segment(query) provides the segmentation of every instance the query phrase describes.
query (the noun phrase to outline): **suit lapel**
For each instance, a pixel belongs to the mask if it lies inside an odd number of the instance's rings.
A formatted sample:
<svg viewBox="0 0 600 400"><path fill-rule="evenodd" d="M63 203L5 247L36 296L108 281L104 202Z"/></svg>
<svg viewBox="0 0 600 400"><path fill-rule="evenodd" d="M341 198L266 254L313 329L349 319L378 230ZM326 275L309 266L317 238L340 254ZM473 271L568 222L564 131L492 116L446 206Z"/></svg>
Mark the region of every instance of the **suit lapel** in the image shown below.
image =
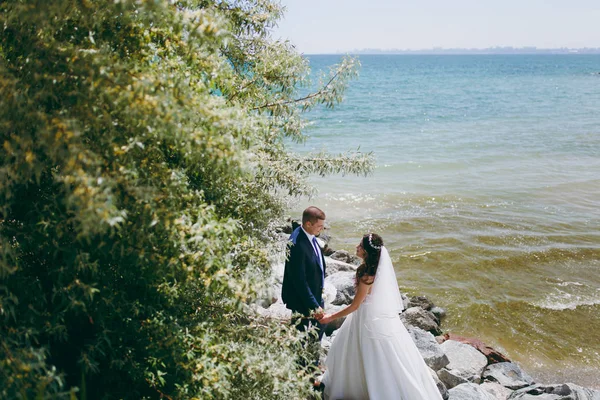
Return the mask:
<svg viewBox="0 0 600 400"><path fill-rule="evenodd" d="M316 265L317 268L321 269L321 268L318 256L314 248L313 244L309 239L305 232L300 228L302 227L298 227L299 232L298 233L297 238L305 242L305 245L308 246L307 250L311 252L313 256L313 260ZM321 257L323 257L322 253L320 250ZM324 267L324 259L322 259L323 263ZM324 272L324 268L323 268L323 272Z"/></svg>

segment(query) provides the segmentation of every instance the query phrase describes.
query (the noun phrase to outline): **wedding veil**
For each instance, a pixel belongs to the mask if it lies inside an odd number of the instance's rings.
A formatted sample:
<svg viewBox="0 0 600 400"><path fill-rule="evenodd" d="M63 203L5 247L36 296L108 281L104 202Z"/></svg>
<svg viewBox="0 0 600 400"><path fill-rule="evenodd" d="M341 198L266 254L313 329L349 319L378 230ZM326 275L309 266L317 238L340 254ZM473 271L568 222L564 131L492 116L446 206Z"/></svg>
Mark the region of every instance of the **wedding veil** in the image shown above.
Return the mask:
<svg viewBox="0 0 600 400"><path fill-rule="evenodd" d="M381 318L390 317L396 317L404 308L395 273L391 259L386 248L382 246L381 251L380 258L375 278L369 298L370 307L373 315Z"/></svg>

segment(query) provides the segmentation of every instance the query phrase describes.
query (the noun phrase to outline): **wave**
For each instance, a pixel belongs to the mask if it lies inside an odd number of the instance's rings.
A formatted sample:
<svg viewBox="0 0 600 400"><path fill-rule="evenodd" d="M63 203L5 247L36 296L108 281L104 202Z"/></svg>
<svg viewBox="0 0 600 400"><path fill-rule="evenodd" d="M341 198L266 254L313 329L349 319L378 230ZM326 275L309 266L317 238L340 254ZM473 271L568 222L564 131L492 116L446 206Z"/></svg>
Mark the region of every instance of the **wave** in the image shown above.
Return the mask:
<svg viewBox="0 0 600 400"><path fill-rule="evenodd" d="M600 287L591 282L585 281L585 283L579 281L555 279L546 279L546 282L551 284L555 287L551 292L545 295L543 299L530 303L533 305L540 308L557 311L570 310L574 310L580 307L600 305Z"/></svg>
<svg viewBox="0 0 600 400"><path fill-rule="evenodd" d="M425 252L413 254L402 254L401 257L413 258L417 258L426 256L432 253L430 252L432 251L425 251Z"/></svg>
<svg viewBox="0 0 600 400"><path fill-rule="evenodd" d="M569 300L568 296L567 298L557 299L550 296L544 300L540 302L536 302L530 303L534 306L545 309L550 310L559 311L570 310L574 310L580 307L589 306L593 306L600 305L600 298L592 299L579 299Z"/></svg>

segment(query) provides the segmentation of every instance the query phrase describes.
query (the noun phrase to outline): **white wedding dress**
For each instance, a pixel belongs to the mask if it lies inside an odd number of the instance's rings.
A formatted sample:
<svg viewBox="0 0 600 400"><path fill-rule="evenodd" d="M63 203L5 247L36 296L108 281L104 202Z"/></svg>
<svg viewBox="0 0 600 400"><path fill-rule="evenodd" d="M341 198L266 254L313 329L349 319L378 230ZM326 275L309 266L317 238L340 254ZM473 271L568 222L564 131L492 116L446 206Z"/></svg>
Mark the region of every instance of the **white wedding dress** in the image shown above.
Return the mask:
<svg viewBox="0 0 600 400"><path fill-rule="evenodd" d="M427 366L398 315L403 309L401 298L391 260L386 249L382 247L377 273L370 293L356 311L347 317L334 339L326 361L326 371L322 379L325 389L324 394L326 400L361 400L365 399L378 400L443 400Z"/></svg>

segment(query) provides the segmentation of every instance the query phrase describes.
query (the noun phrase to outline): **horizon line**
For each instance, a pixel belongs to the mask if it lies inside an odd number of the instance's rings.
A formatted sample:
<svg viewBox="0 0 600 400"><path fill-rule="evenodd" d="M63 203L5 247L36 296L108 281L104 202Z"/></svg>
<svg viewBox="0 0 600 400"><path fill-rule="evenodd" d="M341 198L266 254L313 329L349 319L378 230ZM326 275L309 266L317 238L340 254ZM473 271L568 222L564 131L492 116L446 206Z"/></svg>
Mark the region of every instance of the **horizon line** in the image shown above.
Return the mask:
<svg viewBox="0 0 600 400"><path fill-rule="evenodd" d="M445 54L461 54L459 53L468 54L476 53L491 54L530 54L535 53L584 54L600 54L600 47L583 47L573 48L569 47L549 48L540 48L533 46L520 47L504 46L493 46L495 47L475 48L445 48L439 47L419 49L392 49L370 48L355 49L343 51L339 50L323 52L308 52L302 53L308 55L328 55L351 54Z"/></svg>

